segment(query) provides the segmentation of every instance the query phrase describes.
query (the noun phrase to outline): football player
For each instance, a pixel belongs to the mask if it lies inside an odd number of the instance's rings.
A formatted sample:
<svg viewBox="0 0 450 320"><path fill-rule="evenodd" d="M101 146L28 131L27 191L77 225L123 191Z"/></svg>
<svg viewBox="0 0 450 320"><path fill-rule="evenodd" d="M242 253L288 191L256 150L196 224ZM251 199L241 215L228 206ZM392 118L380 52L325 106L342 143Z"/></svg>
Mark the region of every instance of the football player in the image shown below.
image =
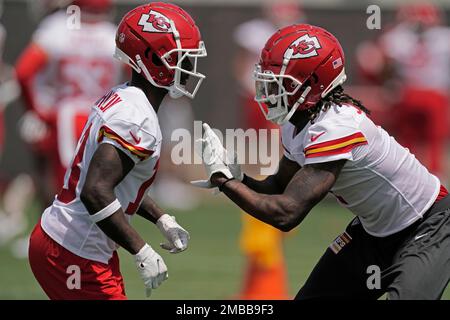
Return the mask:
<svg viewBox="0 0 450 320"><path fill-rule="evenodd" d="M89 106L108 90L119 82L121 75L121 65L110 55L114 50L114 37L117 26L110 22L108 16L112 8L112 0L99 0L45 1L34 1L43 2L52 8L60 8L44 18L34 33L31 41L18 60L16 66L17 77L21 86L27 112L21 122L21 136L31 146L36 166L36 181L40 199L46 207L53 201L53 196L63 182L65 171L69 164L84 124L90 111ZM67 12L60 7L72 3L80 8L79 26L69 24L77 20L76 13Z"/></svg>
<svg viewBox="0 0 450 320"><path fill-rule="evenodd" d="M340 204L356 215L346 229L328 248L297 295L296 299L341 298L375 299L387 292L388 299L440 299L450 277L450 196L437 177L433 175L405 148L398 143L383 129L371 121L363 104L345 93L342 85L346 79L344 53L337 39L325 29L305 24L282 28L270 38L262 51L260 61L255 70L256 99L267 119L281 125L284 153L277 173L259 181L242 174L238 165L227 160L228 156L219 139L208 125L204 123L203 157L209 180L193 182L197 185L209 188L216 187L249 214L283 231L288 231L299 225L315 205L328 194L332 194ZM377 269L379 273L378 281L370 277Z"/></svg>
<svg viewBox="0 0 450 320"><path fill-rule="evenodd" d="M254 101L255 91L254 81L251 76L254 66L267 39L277 30L282 27L305 20L305 14L300 4L294 0L280 0L265 3L262 8L264 13L263 17L250 20L238 25L233 33L234 40L238 47L233 60L233 69L235 78L239 85L238 102L244 113L240 123L245 130L249 128L257 130L264 129L268 130L279 129L277 125L265 119L259 108L258 103ZM239 243L246 262L241 292L238 293L237 298L245 300L287 299L288 295L287 277L283 249L283 240L286 234L242 212L241 217L242 224ZM245 167L248 173L259 169L257 165Z"/></svg>
<svg viewBox="0 0 450 320"><path fill-rule="evenodd" d="M178 225L173 217L163 212L146 193L157 173L161 146L161 133L156 114L164 97L169 93L172 98L194 97L205 76L197 71L197 60L207 54L198 28L189 14L177 6L159 2L154 2L134 9L125 15L117 30L115 56L133 69L131 81L116 87L97 101L85 126L70 167L66 173L64 185L51 206L46 209L31 235L29 261L34 275L50 299L126 299L116 248L120 246L133 255L148 295L167 278L167 268L161 256L147 243L141 237L129 223L131 216L137 214L156 224L168 241L160 246L174 254L187 249L189 233ZM72 277L68 279L76 270L80 276L78 282ZM196 84L188 86L192 79Z"/></svg>

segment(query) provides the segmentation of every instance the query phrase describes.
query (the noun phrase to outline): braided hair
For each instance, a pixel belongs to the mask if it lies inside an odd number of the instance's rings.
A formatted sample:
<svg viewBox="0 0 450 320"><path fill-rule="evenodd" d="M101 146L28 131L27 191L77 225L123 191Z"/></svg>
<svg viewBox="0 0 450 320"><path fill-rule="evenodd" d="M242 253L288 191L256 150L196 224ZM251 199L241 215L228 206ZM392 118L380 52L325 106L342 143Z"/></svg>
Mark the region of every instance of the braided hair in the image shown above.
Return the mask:
<svg viewBox="0 0 450 320"><path fill-rule="evenodd" d="M356 99L345 93L342 86L338 86L332 90L328 95L323 98L312 108L308 110L309 114L309 119L313 122L322 111L328 110L331 106L333 104L340 106L343 104L350 104L358 108L363 111L368 115L370 115L370 110L365 107L362 102Z"/></svg>

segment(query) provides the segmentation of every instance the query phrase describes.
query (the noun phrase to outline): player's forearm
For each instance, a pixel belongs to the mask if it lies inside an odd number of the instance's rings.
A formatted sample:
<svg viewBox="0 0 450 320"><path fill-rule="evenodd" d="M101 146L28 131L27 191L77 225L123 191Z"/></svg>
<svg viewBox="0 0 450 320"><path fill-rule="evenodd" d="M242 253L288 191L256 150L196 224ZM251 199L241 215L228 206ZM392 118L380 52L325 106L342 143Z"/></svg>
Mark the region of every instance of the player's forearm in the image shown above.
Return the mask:
<svg viewBox="0 0 450 320"><path fill-rule="evenodd" d="M253 178L246 175L245 175L243 180L242 183L246 185L249 188L258 193L265 194L281 194L283 191L281 187L278 183L275 176L273 175L267 177L263 180L257 180Z"/></svg>
<svg viewBox="0 0 450 320"><path fill-rule="evenodd" d="M231 180L224 185L222 190L225 195L243 210L252 216L283 231L289 231L300 223L309 211L310 210L304 210L306 206L302 208L296 201L284 195L280 194L275 195L263 194L258 193L252 190L242 183L236 180ZM216 179L217 185L221 185L227 179L224 177L222 178Z"/></svg>
<svg viewBox="0 0 450 320"><path fill-rule="evenodd" d="M145 245L145 241L140 236L137 232L128 222L122 209L121 208L115 212L115 213L103 220L96 223L102 231L111 239L130 253L135 255ZM100 190L93 191L83 190L80 196L83 203L92 216L110 204L116 199L112 190L103 192Z"/></svg>
<svg viewBox="0 0 450 320"><path fill-rule="evenodd" d="M137 212L136 213L147 220L152 222L156 224L158 220L164 213L162 209L158 207L158 206L153 200L150 196L147 195L142 202Z"/></svg>
<svg viewBox="0 0 450 320"><path fill-rule="evenodd" d="M285 190L287 185L295 174L301 167L295 162L283 156L280 161L278 169L276 173L267 177L263 180L259 181L245 175L242 182L251 189L259 193L266 194L282 194Z"/></svg>
<svg viewBox="0 0 450 320"><path fill-rule="evenodd" d="M130 253L134 255L138 253L141 248L145 245L145 241L143 240L137 232L128 222L125 218L123 211L121 209L109 217L97 223L100 229L111 239Z"/></svg>

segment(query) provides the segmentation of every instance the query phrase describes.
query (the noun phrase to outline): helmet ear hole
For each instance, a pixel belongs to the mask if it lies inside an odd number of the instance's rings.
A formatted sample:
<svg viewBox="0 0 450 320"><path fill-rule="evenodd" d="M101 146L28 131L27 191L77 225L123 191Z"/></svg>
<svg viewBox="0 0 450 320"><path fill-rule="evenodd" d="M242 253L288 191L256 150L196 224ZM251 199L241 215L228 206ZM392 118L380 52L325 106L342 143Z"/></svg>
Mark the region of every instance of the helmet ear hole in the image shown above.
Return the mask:
<svg viewBox="0 0 450 320"><path fill-rule="evenodd" d="M314 73L311 75L311 79L315 85L316 84L319 82L319 78L316 73Z"/></svg>
<svg viewBox="0 0 450 320"><path fill-rule="evenodd" d="M308 79L308 80L304 82L299 91L301 92L305 90L305 88L312 85L311 82L312 82L311 80L313 79ZM317 81L314 82L317 83Z"/></svg>
<svg viewBox="0 0 450 320"><path fill-rule="evenodd" d="M149 56L151 49L149 47L145 50L144 55L147 60L149 57Z"/></svg>
<svg viewBox="0 0 450 320"><path fill-rule="evenodd" d="M158 54L154 53L152 55L152 63L156 66L161 67L159 66L163 66L163 64L161 60L157 55Z"/></svg>
<svg viewBox="0 0 450 320"><path fill-rule="evenodd" d="M289 107L291 108L301 97L301 96L305 91L309 87L311 87L312 79L310 78L302 84L295 95L290 97L289 98L288 103L289 101ZM302 108L302 106L300 106L299 109L300 111ZM308 92L309 94L309 89Z"/></svg>

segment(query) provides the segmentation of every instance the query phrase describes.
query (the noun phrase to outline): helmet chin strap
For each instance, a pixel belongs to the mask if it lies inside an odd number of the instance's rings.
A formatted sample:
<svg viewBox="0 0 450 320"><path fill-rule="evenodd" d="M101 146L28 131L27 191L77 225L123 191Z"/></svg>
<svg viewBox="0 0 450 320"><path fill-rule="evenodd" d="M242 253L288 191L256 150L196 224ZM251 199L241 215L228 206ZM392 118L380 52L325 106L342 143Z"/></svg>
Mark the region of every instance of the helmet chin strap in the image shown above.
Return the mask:
<svg viewBox="0 0 450 320"><path fill-rule="evenodd" d="M136 63L140 70L140 72L143 72L145 77L153 86L167 89L171 98L176 99L180 98L185 94L178 89L173 85L169 87L167 86L158 85L153 79L150 74L148 70L142 61L142 60L138 54L136 57Z"/></svg>
<svg viewBox="0 0 450 320"><path fill-rule="evenodd" d="M184 90L184 86L180 84L180 72L179 70L175 70L174 82L173 83L169 88L169 93L170 97L174 99L178 99L185 95L184 94L183 91L178 87L182 87ZM176 43L178 51L178 63L181 61L182 57L182 53L181 49L182 49L180 38L180 35L177 29L173 20L170 20L171 30L174 36L174 39Z"/></svg>
<svg viewBox="0 0 450 320"><path fill-rule="evenodd" d="M185 95L182 92L173 85L169 87L169 94L172 99L178 99Z"/></svg>
<svg viewBox="0 0 450 320"><path fill-rule="evenodd" d="M280 116L273 119L276 124L281 125L285 124L290 118L292 116L291 112L287 112L287 102L285 99L285 104L284 108L286 113L283 112ZM284 75L292 55L292 53L289 53L288 55L284 57L282 66L280 71L280 75L283 76ZM282 102L282 98L280 97L278 101L278 106L276 107L280 109L284 107L281 106ZM272 101L276 99L272 96L271 102L273 104L277 101ZM297 107L295 104L292 109L294 110L294 113ZM279 84L279 92L281 89L281 85L283 84ZM286 116L283 115L286 114ZM271 98L270 96L269 99Z"/></svg>
<svg viewBox="0 0 450 320"><path fill-rule="evenodd" d="M144 63L143 63L141 58L140 55L136 55L136 63L139 68L140 68L140 72L143 72L145 77L153 86L161 88L169 89L168 87L159 85L154 81L147 68Z"/></svg>
<svg viewBox="0 0 450 320"><path fill-rule="evenodd" d="M312 88L309 86L305 88L305 89L299 98L288 113L287 114L282 120L278 120L277 123L280 125L287 123L293 115L297 110L300 105L305 101L306 97L311 90Z"/></svg>
<svg viewBox="0 0 450 320"><path fill-rule="evenodd" d="M169 89L167 87L159 85L154 81L145 65L142 60L140 56L141 55L136 55L135 60L137 61L134 61L127 55L121 50L117 47L116 46L116 50L113 56L120 61L128 65L139 74L143 73L145 78L154 86L157 87Z"/></svg>

